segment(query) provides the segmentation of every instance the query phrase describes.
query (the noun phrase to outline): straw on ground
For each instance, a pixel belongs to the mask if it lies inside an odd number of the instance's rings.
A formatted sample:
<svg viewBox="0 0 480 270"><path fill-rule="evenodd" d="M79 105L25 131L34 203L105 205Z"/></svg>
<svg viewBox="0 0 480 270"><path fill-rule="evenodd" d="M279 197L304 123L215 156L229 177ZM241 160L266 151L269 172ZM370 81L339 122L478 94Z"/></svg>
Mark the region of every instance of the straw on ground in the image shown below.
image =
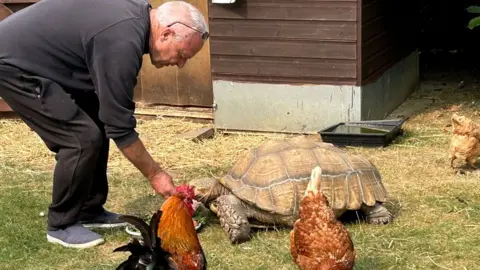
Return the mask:
<svg viewBox="0 0 480 270"><path fill-rule="evenodd" d="M449 122L451 106L462 104L461 112L480 122L480 118L474 113L479 107L469 101L480 98L479 92L465 89L460 93L452 89L445 89L434 105L412 116L405 125L406 133L391 146L381 149L346 148L350 152L363 154L375 163L381 173L391 197L386 206L391 209L396 218L389 226L375 226L364 224L347 224L358 252L357 269L477 269L479 263L480 239L480 174L473 173L461 176L453 173L447 159L449 136L442 130ZM52 170L54 165L54 155L48 151L39 138L21 121L1 120L0 125L0 192L0 269L113 269L127 254L111 254L114 248L129 239L123 231L105 230L107 243L99 248L79 251L61 248L47 243L45 239L45 218L38 214L46 210L50 199ZM212 139L197 143L176 138L178 134L205 126L180 120L168 119L139 121L138 131L154 158L175 175L175 180L179 182L205 176L222 176L245 150L257 146L268 139L286 137L286 135L241 135L229 136L219 133ZM231 245L220 226L214 222L199 234L206 253L210 269L296 269L289 255L288 230L257 231L251 241L240 245ZM159 206L160 201L137 170L122 157L116 146L112 143L109 167L110 195L107 207L112 210L136 214L152 211Z"/></svg>

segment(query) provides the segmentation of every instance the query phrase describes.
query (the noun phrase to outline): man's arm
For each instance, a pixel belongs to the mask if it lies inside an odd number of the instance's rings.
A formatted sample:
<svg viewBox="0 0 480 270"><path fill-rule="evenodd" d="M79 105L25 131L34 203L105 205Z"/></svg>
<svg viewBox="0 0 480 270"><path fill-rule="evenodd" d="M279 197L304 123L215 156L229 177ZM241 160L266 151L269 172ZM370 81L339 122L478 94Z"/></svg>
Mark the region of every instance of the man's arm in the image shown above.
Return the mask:
<svg viewBox="0 0 480 270"><path fill-rule="evenodd" d="M161 167L156 163L145 148L141 140L137 139L131 144L120 149L121 151L128 160L138 168L147 179L151 180L154 176L163 171Z"/></svg>
<svg viewBox="0 0 480 270"><path fill-rule="evenodd" d="M175 193L175 188L173 184L171 176L162 169L153 159L145 148L141 140L139 138L131 144L125 147L121 148L121 152L127 157L127 159L139 169L149 181L151 185L154 190L165 198Z"/></svg>
<svg viewBox="0 0 480 270"><path fill-rule="evenodd" d="M136 131L136 120L134 116L135 104L133 100L133 90L137 81L137 76L142 64L143 48L143 27L134 19L117 23L91 38L85 45L87 63L98 94L100 105L99 118L104 123L107 137L113 139L117 146L123 154L150 182L155 190L163 196L168 196L174 189L171 178L153 159L145 148Z"/></svg>

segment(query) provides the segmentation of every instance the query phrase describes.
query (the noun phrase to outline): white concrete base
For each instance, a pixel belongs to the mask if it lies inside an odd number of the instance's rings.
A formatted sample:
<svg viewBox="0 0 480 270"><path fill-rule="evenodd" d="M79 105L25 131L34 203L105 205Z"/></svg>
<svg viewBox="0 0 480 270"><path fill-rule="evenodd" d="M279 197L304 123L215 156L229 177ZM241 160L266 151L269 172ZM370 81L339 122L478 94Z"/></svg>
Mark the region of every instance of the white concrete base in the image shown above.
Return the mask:
<svg viewBox="0 0 480 270"><path fill-rule="evenodd" d="M383 119L405 101L419 86L419 54L417 50L407 57L400 61L388 70L378 79L374 82L370 84L362 86L362 107L361 112L362 120L366 120Z"/></svg>
<svg viewBox="0 0 480 270"><path fill-rule="evenodd" d="M337 122L382 119L404 101L415 89L419 82L418 69L418 52L415 52L385 72L383 76L370 85L365 86L307 85L272 84L222 81L213 81L213 88L216 107L214 114L214 123L216 128L230 130L273 132L314 133Z"/></svg>

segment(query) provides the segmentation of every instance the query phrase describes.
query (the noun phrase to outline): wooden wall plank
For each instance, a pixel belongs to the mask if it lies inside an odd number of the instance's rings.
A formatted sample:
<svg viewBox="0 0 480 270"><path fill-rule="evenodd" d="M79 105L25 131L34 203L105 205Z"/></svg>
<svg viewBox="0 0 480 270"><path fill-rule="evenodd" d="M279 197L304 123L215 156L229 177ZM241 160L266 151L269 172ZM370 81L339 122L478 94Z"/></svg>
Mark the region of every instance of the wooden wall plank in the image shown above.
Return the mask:
<svg viewBox="0 0 480 270"><path fill-rule="evenodd" d="M385 25L388 24L388 20L387 16L379 16L374 19L364 23L362 25L363 30L362 35L362 39L366 42L385 32Z"/></svg>
<svg viewBox="0 0 480 270"><path fill-rule="evenodd" d="M230 39L225 40L221 39L216 39L212 44L212 50L217 55L255 56L283 57L328 59L356 59L356 43L354 42L347 43L333 42L313 42L291 41L276 41L274 42L262 40Z"/></svg>
<svg viewBox="0 0 480 270"><path fill-rule="evenodd" d="M319 77L288 77L278 76L274 77L270 76L266 77L267 76L244 75L226 74L213 74L214 80L221 80L241 82L252 82L274 84L304 85L305 84L318 84L341 85L355 85L356 81L356 78Z"/></svg>
<svg viewBox="0 0 480 270"><path fill-rule="evenodd" d="M386 16L393 15L394 10L391 7L391 5L390 0L362 0L362 23L364 24L369 22L380 16Z"/></svg>
<svg viewBox="0 0 480 270"><path fill-rule="evenodd" d="M353 60L325 60L315 59L293 58L256 57L229 56L212 55L212 71L214 75L260 76L271 77L288 77L311 78L356 78L356 62Z"/></svg>
<svg viewBox="0 0 480 270"><path fill-rule="evenodd" d="M379 52L385 49L390 46L393 46L394 38L391 33L387 32L381 32L380 35L376 36L368 41L368 42L363 43L362 52L362 61L366 61L372 57L378 57L378 52Z"/></svg>
<svg viewBox="0 0 480 270"><path fill-rule="evenodd" d="M398 60L407 56L411 52L408 50L399 50L395 46L391 45L391 46L386 47L381 50L373 57L364 61L363 62L363 69L365 73L370 75L363 78L363 84L366 84L374 82L376 78L382 75L385 71L391 67L394 62L395 64Z"/></svg>
<svg viewBox="0 0 480 270"><path fill-rule="evenodd" d="M273 2L265 3L242 1L237 4L225 6L227 5L210 4L210 17L216 19L220 18L231 19L284 20L309 20L332 21L356 21L356 2L300 2L296 1L282 2Z"/></svg>
<svg viewBox="0 0 480 270"><path fill-rule="evenodd" d="M356 41L356 22L308 21L293 21L271 20L239 20L215 19L211 24L210 28L213 40L217 37L231 37L254 38L276 39L289 40L325 40L348 41Z"/></svg>

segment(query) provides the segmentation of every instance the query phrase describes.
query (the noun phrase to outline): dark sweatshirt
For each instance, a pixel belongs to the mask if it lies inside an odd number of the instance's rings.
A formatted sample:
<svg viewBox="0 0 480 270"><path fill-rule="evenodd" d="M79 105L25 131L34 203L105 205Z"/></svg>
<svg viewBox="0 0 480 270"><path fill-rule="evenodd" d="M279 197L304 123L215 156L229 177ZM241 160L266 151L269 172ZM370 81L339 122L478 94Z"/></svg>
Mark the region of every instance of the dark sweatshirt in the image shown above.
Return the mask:
<svg viewBox="0 0 480 270"><path fill-rule="evenodd" d="M139 135L135 130L136 122L134 115L135 104L133 100L133 89L136 84L137 76L142 64L142 55L148 53L148 39L150 30L149 3L145 0L42 0L37 3L17 12L0 22L0 61L17 67L35 75L47 78L60 84L67 92L80 91L96 91L100 104L99 118L105 125L107 137L113 139L119 148L125 146L133 142Z"/></svg>

